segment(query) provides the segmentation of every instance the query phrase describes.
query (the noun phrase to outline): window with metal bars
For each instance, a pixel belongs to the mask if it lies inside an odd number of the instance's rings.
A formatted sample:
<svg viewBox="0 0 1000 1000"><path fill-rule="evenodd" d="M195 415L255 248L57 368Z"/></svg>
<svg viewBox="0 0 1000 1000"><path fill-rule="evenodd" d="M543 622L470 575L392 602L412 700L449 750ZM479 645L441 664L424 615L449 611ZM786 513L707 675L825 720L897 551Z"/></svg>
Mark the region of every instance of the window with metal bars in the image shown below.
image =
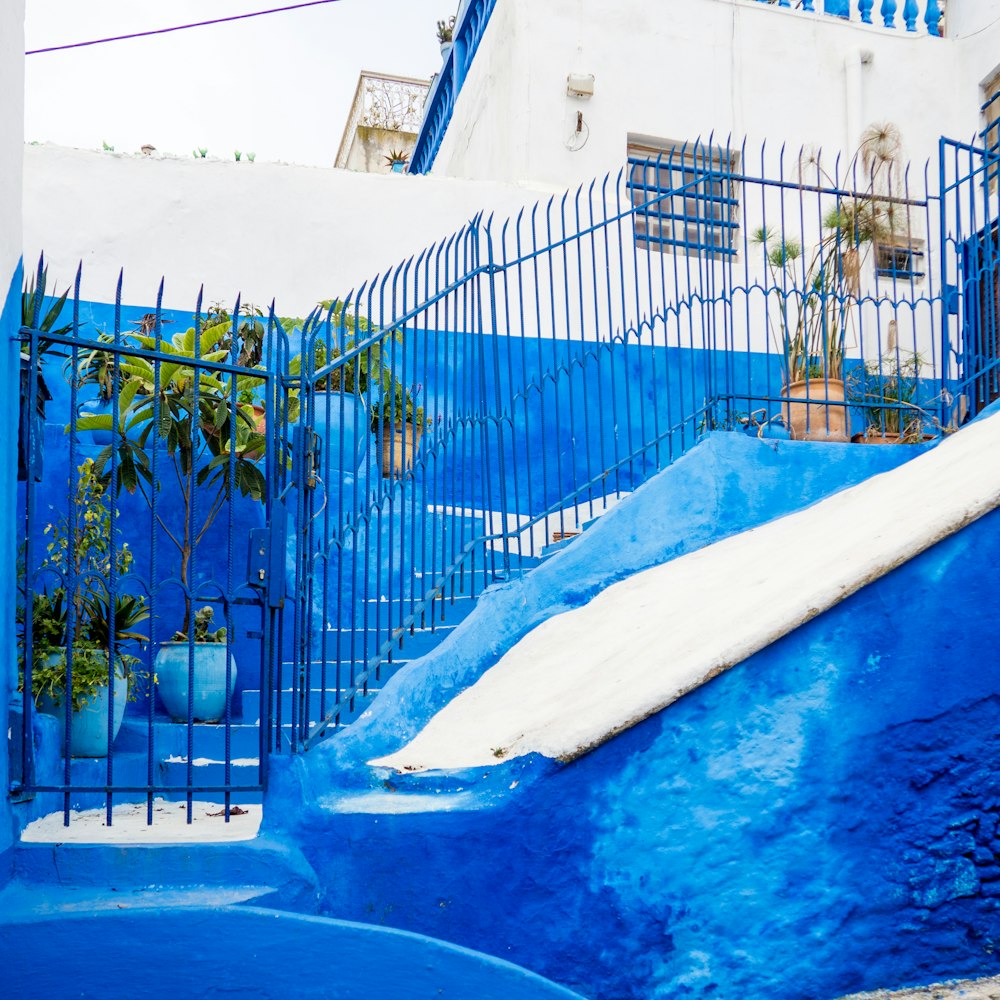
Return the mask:
<svg viewBox="0 0 1000 1000"><path fill-rule="evenodd" d="M906 245L881 245L877 246L876 267L878 276L894 280L919 281L924 277L923 263L924 253L922 242L913 241Z"/></svg>
<svg viewBox="0 0 1000 1000"><path fill-rule="evenodd" d="M628 190L634 209L633 217L636 246L664 252L678 252L718 259L735 255L739 202L735 174L739 156L731 151L698 143L681 143L630 134L628 138Z"/></svg>

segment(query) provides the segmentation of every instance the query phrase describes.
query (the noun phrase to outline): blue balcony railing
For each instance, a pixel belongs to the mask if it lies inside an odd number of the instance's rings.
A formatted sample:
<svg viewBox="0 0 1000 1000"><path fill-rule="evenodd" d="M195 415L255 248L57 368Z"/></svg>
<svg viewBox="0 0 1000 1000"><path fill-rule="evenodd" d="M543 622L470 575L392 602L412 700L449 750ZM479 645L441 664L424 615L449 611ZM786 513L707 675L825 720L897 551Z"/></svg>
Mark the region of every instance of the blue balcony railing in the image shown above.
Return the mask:
<svg viewBox="0 0 1000 1000"><path fill-rule="evenodd" d="M877 6L874 0L757 0L757 2L808 12L819 12L846 19L855 19L865 24L876 24L892 29L901 27L910 32L916 32L921 18L928 34L935 36L941 35L942 4L937 0L882 0Z"/></svg>
<svg viewBox="0 0 1000 1000"><path fill-rule="evenodd" d="M425 106L425 115L410 162L410 172L419 174L428 173L432 167L449 124L459 94L496 4L496 0L470 0L461 8L453 33L453 46L446 56L441 70L432 87Z"/></svg>

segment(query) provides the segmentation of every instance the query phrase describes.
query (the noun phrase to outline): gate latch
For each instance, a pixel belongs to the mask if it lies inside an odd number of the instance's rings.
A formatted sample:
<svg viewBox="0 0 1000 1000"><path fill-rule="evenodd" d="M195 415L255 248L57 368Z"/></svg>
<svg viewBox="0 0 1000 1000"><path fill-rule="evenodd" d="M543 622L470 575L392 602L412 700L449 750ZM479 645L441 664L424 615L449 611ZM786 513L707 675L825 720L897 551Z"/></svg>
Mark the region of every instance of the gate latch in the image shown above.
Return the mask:
<svg viewBox="0 0 1000 1000"><path fill-rule="evenodd" d="M293 429L292 456L293 471L293 480L298 484L308 489L315 489L319 472L320 450L320 439L310 426L296 425Z"/></svg>
<svg viewBox="0 0 1000 1000"><path fill-rule="evenodd" d="M287 514L284 504L278 502L273 506L271 519L265 527L250 529L247 574L248 585L265 593L266 604L273 608L283 607L285 595L285 557Z"/></svg>

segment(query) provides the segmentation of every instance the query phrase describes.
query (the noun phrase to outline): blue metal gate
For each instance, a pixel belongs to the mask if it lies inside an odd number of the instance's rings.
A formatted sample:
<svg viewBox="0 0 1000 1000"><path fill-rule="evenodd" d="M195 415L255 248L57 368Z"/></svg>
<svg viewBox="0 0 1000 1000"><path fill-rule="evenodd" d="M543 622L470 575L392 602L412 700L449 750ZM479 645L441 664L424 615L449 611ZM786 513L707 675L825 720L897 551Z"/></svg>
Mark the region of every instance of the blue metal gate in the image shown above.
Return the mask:
<svg viewBox="0 0 1000 1000"><path fill-rule="evenodd" d="M946 294L943 313L945 333L949 335L945 359L951 365L946 375L954 401L954 422L973 416L1000 397L1000 241L997 221L1000 216L1000 197L997 180L1000 152L994 137L992 144L975 145L942 138L940 148L941 202L941 248ZM985 129L981 136L986 140L990 131Z"/></svg>
<svg viewBox="0 0 1000 1000"><path fill-rule="evenodd" d="M216 802L227 823L237 803L258 800L267 778L270 679L277 654L283 572L275 589L269 561L277 427L264 428L257 415L273 408L280 382L269 365L274 325L237 301L232 315L219 305L185 314L162 309L162 285L154 312L123 308L119 280L114 307L100 324L80 295L80 272L71 295L46 296L47 272L42 262L23 299L20 533L18 642L22 718L14 793L19 799L36 798L36 813L61 808L68 824L71 810L103 806L110 826L115 804L145 804L146 821L179 799L191 820L196 802ZM244 724L254 712L261 725Z"/></svg>
<svg viewBox="0 0 1000 1000"><path fill-rule="evenodd" d="M78 276L67 325L39 275L26 303L21 654L25 724L19 795L56 795L67 818L72 807L138 800L151 818L159 798L217 797L223 808L262 791L269 753L306 749L356 717L394 672L448 638L487 586L530 568L714 429L787 437L792 361L800 367L814 404L834 411L851 437L922 441L960 419L958 400L984 400L995 384L995 305L982 290L996 275L989 153L943 141L940 193L895 166L880 181L858 156L845 167L778 153L751 171L746 148L699 144L664 152L634 151L623 170L499 223L482 217L363 287L296 320L250 308L128 311L120 300L101 318L80 297ZM100 758L74 757L75 713L103 687ZM203 647L215 647L217 708L200 708ZM57 725L58 760L33 759L32 716L39 727ZM115 743L118 674L132 674L133 703ZM40 714L46 688L78 696ZM171 683L184 695L169 707Z"/></svg>

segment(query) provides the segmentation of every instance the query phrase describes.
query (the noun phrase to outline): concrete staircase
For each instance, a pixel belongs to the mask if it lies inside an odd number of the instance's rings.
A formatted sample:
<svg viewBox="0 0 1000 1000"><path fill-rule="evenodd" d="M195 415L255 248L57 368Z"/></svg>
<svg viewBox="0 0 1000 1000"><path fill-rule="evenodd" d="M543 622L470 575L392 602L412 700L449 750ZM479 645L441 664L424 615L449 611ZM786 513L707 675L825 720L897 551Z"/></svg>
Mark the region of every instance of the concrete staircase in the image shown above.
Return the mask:
<svg viewBox="0 0 1000 1000"><path fill-rule="evenodd" d="M130 823L138 815L148 793L134 790L151 783L157 788L191 787L203 813L224 803L223 785L231 785L230 806L259 808L263 798L261 766L262 735L260 727L262 694L258 687L237 691L231 724L196 724L189 735L186 726L159 716L152 724L152 755L150 751L148 723L141 716L127 717L117 740L110 775L106 759L72 759L70 769L72 787L112 787L114 807L122 807ZM331 627L318 644L306 691L294 692L287 680L294 668L292 662L283 663L284 686L273 697L271 711L287 748L306 718L310 733L326 721L329 736L358 719L380 694L385 684L401 669L432 652L453 633L472 612L484 588L481 570L473 581L468 574L456 586L412 632L404 632L377 671L353 698L338 705L338 698L358 685L358 679L389 633L392 624L411 614L410 598L370 599L367 605L367 628ZM584 505L550 517L514 541L509 555L509 573L498 580L524 575L570 545L614 505L614 500L596 511ZM73 792L70 805L75 812L104 812L107 800L103 791ZM61 793L42 793L31 809L32 820L62 811L64 801ZM60 784L64 781L64 761L51 757L38 763L43 783ZM186 792L155 791L157 811L169 803L186 803ZM41 725L52 730L43 742L55 747L59 745L61 729L57 720L42 718Z"/></svg>

